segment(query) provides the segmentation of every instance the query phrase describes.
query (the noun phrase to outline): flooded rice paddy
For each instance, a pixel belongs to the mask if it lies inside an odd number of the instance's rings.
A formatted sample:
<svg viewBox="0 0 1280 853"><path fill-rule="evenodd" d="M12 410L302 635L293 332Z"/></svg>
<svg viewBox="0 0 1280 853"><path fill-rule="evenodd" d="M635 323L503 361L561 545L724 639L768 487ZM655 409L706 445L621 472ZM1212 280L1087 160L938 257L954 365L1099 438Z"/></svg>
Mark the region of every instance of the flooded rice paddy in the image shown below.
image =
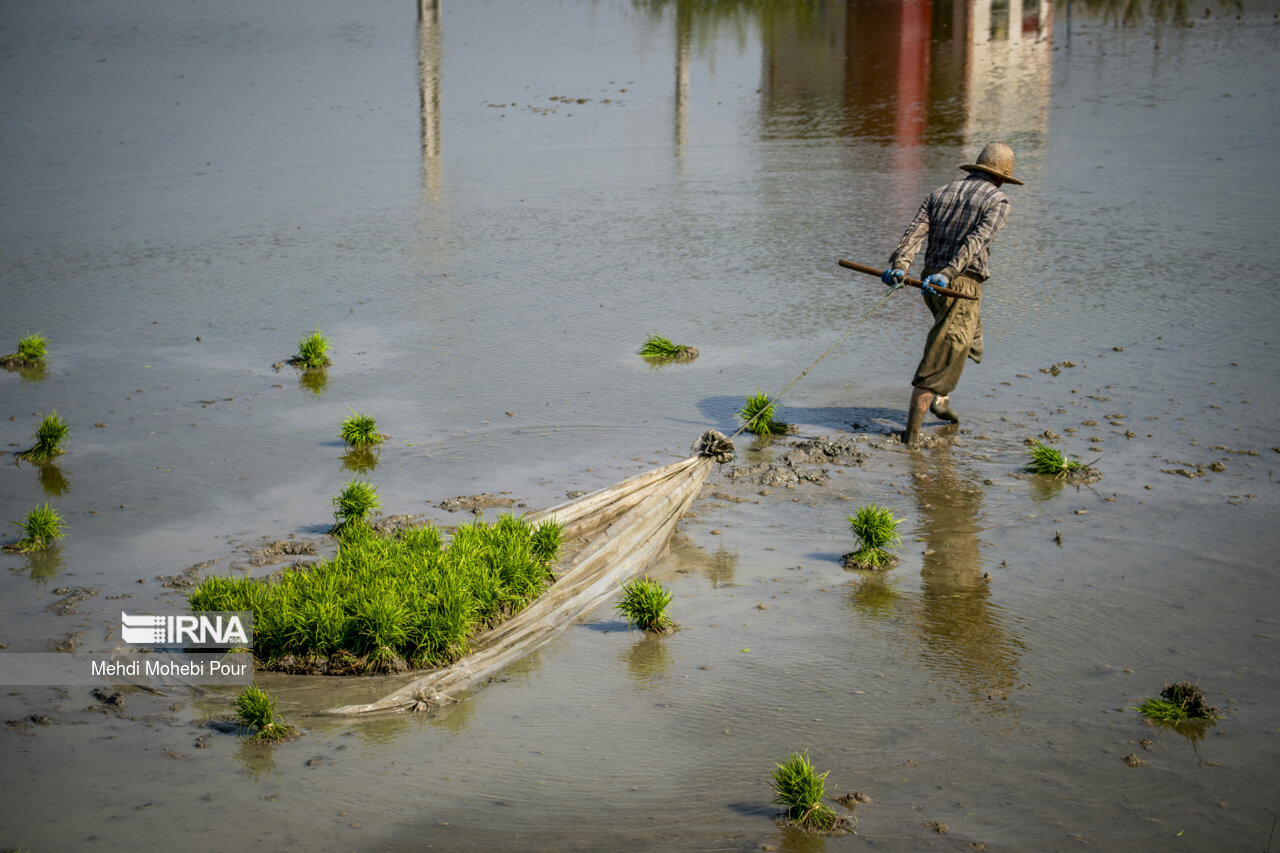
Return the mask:
<svg viewBox="0 0 1280 853"><path fill-rule="evenodd" d="M916 295L898 293L784 397L782 415L800 434L766 443L739 437L739 459L715 474L653 574L672 589L676 635L643 637L604 607L447 711L337 724L303 712L378 694L379 682L262 677L305 737L267 749L204 725L228 710L227 696L127 694L122 708L72 686L4 689L0 844L39 850L304 846L316 850L439 850L1268 849L1280 803L1277 532L1280 395L1273 250L1280 217L1271 140L1280 127L1275 4L715 3L652 2L398 3L77 3L8 4L0 34L0 351L31 330L50 338L48 367L0 374L0 522L48 499L71 524L64 544L45 556L0 555L0 641L6 653L114 649L121 611L181 605L184 576L273 571L250 556L272 539L319 540L332 523L331 497L354 475L336 433L350 410L373 415L390 438L364 476L377 485L384 510L458 523L440 501L487 491L536 510L682 456L706 428L730 431L747 393L780 390L883 297L880 283L837 267L840 258L881 265L922 197L997 137L1018 154L1011 223L996 242L984 307L985 363L969 367L952 401L964 420L917 453L895 444L928 317ZM863 792L855 833L823 840L776 827L768 778L775 762L807 749L831 796ZM850 512L873 500L904 518L902 562L880 577L843 571ZM828 465L824 482L765 486L729 476L734 467L779 462L801 437L855 440L863 459ZM1197 737L1146 725L1132 708L1174 680L1197 681L1224 716ZM1083 488L1017 476L1035 437L1101 469L1102 481ZM56 409L72 424L67 454L44 468L17 461L43 411ZM333 365L321 377L275 367L317 326L333 341ZM635 355L651 331L701 351L695 362L654 368Z"/></svg>

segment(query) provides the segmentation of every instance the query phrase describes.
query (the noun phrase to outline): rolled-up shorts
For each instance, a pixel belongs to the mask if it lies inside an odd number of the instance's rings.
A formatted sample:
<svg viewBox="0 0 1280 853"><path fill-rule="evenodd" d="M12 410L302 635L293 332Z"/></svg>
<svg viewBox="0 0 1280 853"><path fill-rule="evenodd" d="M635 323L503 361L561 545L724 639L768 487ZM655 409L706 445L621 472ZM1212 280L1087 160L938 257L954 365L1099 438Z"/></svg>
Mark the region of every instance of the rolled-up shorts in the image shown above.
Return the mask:
<svg viewBox="0 0 1280 853"><path fill-rule="evenodd" d="M927 336L923 355L912 382L913 387L929 390L941 396L949 395L957 385L967 358L980 364L983 351L982 328L980 314L982 281L973 276L963 274L955 277L948 284L948 288L976 296L975 301L926 294L922 297L934 316L934 323ZM925 269L924 278L937 271Z"/></svg>

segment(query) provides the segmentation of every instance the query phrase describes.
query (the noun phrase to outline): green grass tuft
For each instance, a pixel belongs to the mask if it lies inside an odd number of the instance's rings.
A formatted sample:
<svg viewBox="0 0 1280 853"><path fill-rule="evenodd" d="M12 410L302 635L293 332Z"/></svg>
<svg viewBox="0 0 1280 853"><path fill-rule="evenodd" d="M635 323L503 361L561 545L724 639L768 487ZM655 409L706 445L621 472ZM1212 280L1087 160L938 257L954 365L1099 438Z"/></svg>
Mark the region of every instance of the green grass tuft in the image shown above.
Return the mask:
<svg viewBox="0 0 1280 853"><path fill-rule="evenodd" d="M298 347L298 352L293 361L296 365L310 369L326 367L332 363L327 354L330 344L329 340L323 336L317 326L316 332L300 340Z"/></svg>
<svg viewBox="0 0 1280 853"><path fill-rule="evenodd" d="M41 361L46 357L48 340L40 334L29 333L20 340L18 347L17 355L27 362L36 362Z"/></svg>
<svg viewBox="0 0 1280 853"><path fill-rule="evenodd" d="M252 611L254 615L254 655L266 669L337 674L384 671L449 664L466 653L476 632L504 621L542 593L554 578L547 554L555 554L560 546L555 525L545 523L536 528L518 517L506 515L490 526L481 520L459 527L448 544L433 525L409 529L395 536L381 534L364 524L348 525L340 532L338 554L304 569L292 569L271 580L224 576L206 577L188 598L193 611Z"/></svg>
<svg viewBox="0 0 1280 853"><path fill-rule="evenodd" d="M341 493L332 499L338 528L344 528L356 522L365 522L374 511L380 508L376 487L364 480L355 480L346 484Z"/></svg>
<svg viewBox="0 0 1280 853"><path fill-rule="evenodd" d="M351 417L344 420L341 426L339 437L349 446L355 448L361 448L380 444L384 438L378 433L375 419L371 416L358 414L353 412Z"/></svg>
<svg viewBox="0 0 1280 853"><path fill-rule="evenodd" d="M743 408L738 414L739 418L747 431L760 436L780 435L787 433L790 429L790 425L774 420L777 405L770 402L767 394L758 389L754 395L749 395Z"/></svg>
<svg viewBox="0 0 1280 853"><path fill-rule="evenodd" d="M847 561L861 568L871 569L892 565L897 559L891 551L901 548L901 540L896 529L903 519L894 518L892 511L872 503L857 510L855 514L847 517L852 533L859 541L859 548L847 556Z"/></svg>
<svg viewBox="0 0 1280 853"><path fill-rule="evenodd" d="M776 765L772 777L772 784L775 795L773 803L785 807L787 818L804 828L815 830L829 830L835 827L838 821L838 815L822 802L825 791L825 781L828 773L817 774L806 753L792 753L786 762Z"/></svg>
<svg viewBox="0 0 1280 853"><path fill-rule="evenodd" d="M66 439L70 431L69 425L62 419L58 412L55 410L44 414L35 432L35 445L18 456L33 461L44 462L66 452L61 445Z"/></svg>
<svg viewBox="0 0 1280 853"><path fill-rule="evenodd" d="M42 505L36 507L29 511L24 521L11 523L23 529L25 535L13 546L15 550L23 552L34 552L46 550L64 536L65 522L56 510L50 507L47 501Z"/></svg>
<svg viewBox="0 0 1280 853"><path fill-rule="evenodd" d="M254 733L250 735L250 740L264 742L277 742L296 735L297 731L294 727L277 720L274 712L276 700L255 685L250 685L236 697L234 704L240 724Z"/></svg>
<svg viewBox="0 0 1280 853"><path fill-rule="evenodd" d="M626 617L629 624L654 633L668 633L675 629L676 623L667 616L665 611L672 599L672 594L658 581L643 577L621 585L623 592L622 598L615 604L615 609Z"/></svg>
<svg viewBox="0 0 1280 853"><path fill-rule="evenodd" d="M1067 477L1071 472L1087 467L1081 462L1065 457L1057 450L1037 441L1030 449L1031 459L1023 470L1028 473L1045 475L1049 475L1059 479Z"/></svg>

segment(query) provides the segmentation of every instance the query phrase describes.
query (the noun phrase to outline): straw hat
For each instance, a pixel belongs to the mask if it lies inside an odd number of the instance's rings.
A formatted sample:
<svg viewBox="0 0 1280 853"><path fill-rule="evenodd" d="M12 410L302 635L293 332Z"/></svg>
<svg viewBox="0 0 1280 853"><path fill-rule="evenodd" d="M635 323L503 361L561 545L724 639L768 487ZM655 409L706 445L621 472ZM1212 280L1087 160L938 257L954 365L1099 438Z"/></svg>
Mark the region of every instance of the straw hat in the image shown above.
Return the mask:
<svg viewBox="0 0 1280 853"><path fill-rule="evenodd" d="M969 171L982 171L996 176L1011 184L1020 185L1024 183L1012 176L1014 165L1014 154L1009 145L1004 142L997 141L987 144L980 154L975 164L965 164L958 167Z"/></svg>

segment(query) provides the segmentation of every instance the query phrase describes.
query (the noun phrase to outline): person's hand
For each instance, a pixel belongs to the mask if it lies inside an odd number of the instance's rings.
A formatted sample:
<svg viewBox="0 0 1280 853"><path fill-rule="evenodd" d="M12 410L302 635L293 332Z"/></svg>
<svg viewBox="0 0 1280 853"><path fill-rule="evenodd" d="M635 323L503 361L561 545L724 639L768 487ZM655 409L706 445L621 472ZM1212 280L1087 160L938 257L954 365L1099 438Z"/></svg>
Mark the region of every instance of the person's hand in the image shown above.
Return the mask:
<svg viewBox="0 0 1280 853"><path fill-rule="evenodd" d="M905 270L889 268L884 270L881 276L881 281L893 290L900 289L903 285L903 280L906 276Z"/></svg>
<svg viewBox="0 0 1280 853"><path fill-rule="evenodd" d="M934 274L925 278L922 282L922 288L923 292L933 295L938 295L938 292L933 288L946 288L948 285L948 279L940 274Z"/></svg>

